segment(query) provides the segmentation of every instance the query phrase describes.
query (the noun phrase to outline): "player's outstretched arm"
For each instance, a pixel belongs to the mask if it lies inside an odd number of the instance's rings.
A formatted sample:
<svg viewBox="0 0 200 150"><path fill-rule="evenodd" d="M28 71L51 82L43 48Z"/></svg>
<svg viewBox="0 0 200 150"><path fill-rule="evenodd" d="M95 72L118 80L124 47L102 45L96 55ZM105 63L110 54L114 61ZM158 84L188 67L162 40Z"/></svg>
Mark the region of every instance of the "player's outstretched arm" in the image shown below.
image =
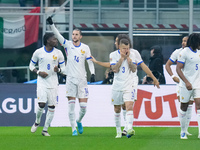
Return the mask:
<svg viewBox="0 0 200 150"><path fill-rule="evenodd" d="M110 68L110 63L108 62L102 62L98 61L92 56L90 57L92 57L91 61L94 62L94 63L107 68Z"/></svg>
<svg viewBox="0 0 200 150"><path fill-rule="evenodd" d="M155 87L156 86L158 88L160 88L159 83L158 81L152 73L150 69L148 68L144 62L143 61L140 65L143 70L147 75L153 79L153 83Z"/></svg>
<svg viewBox="0 0 200 150"><path fill-rule="evenodd" d="M64 44L65 39L59 32L55 26L51 17L49 17L48 16L47 21L50 25L50 27L58 40L60 43L60 44Z"/></svg>
<svg viewBox="0 0 200 150"><path fill-rule="evenodd" d="M169 75L171 76L174 81L175 82L179 83L179 78L174 75L171 69L171 66L173 63L169 58L165 66L165 68Z"/></svg>

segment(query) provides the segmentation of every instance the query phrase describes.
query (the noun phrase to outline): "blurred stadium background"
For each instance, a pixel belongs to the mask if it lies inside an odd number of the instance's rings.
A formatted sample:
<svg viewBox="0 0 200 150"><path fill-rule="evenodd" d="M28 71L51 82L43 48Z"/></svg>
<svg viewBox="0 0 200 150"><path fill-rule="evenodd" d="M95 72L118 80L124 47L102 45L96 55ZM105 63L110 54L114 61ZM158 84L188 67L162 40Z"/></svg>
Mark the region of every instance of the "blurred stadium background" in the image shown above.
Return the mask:
<svg viewBox="0 0 200 150"><path fill-rule="evenodd" d="M120 33L129 34L133 44L133 48L139 51L145 63L149 65L150 49L153 45L160 45L162 48L162 53L164 57L164 66L171 53L177 48L180 48L182 37L194 32L200 32L200 0L125 0L70 0L62 10L53 17L54 22L59 30L66 39L71 39L71 34L74 27L80 28L83 32L82 42L89 45L93 56L100 61L109 61L109 54L116 49L114 43L116 36ZM32 55L35 50L43 45L42 37L47 32L51 32L45 18L51 15L54 10L59 8L66 0L47 0L39 1L38 7L34 6L33 0L26 0L26 6L20 6L19 0L0 0L0 97L0 112L2 120L0 126L31 126L35 116L34 112L37 105L36 98L36 84L22 84L25 82L35 81L36 75L30 72L28 66ZM172 80L165 72L167 85L162 85L161 89L157 89L151 85L139 85L139 89L138 100L135 105L134 111L135 119L135 125L159 126L179 126L177 111L179 104L176 95L176 86ZM89 104L88 114L85 120L86 126L114 126L113 113L112 105L110 105L110 92L111 87L107 85L90 85L89 87L91 100ZM60 102L52 126L69 126L69 122L67 119L66 110L65 85L59 85L60 93L59 92ZM96 74L96 81L103 81L106 69L95 64ZM141 82L145 74L139 67L138 70L138 75ZM195 108L193 114L191 125L196 126L197 124L195 117ZM94 118L92 111L98 112L99 116ZM64 83L64 78L60 76L60 84ZM64 53L64 49L60 46L57 47ZM65 118L63 122L59 120ZM101 112L104 107L104 113ZM96 120L91 121L91 118Z"/></svg>
<svg viewBox="0 0 200 150"><path fill-rule="evenodd" d="M92 55L98 60L103 61L109 61L109 53L115 50L114 40L118 33L125 33L129 35L133 43L133 47L139 51L143 58L144 62L148 65L149 59L149 49L154 45L161 45L164 58L164 64L165 64L170 55L175 49L180 47L182 37L191 33L200 31L200 16L198 15L200 11L200 0L195 0L190 2L186 0L108 0L70 0L70 2L53 18L56 25L65 38L70 39L73 26L74 27L79 27L83 32L82 42L87 44L90 46ZM16 48L11 44L13 40L9 42L10 47L4 48L1 44L0 53L0 83L21 83L37 78L34 74L30 73L27 67L29 63L32 53L38 48L42 46L42 37L45 32L51 32L46 22L46 18L65 1L63 0L44 0L39 2L39 12L33 13L30 15L39 17L39 22L35 22L33 23L36 27L33 32L37 33L37 40L24 47L18 47ZM26 7L21 7L18 0L0 0L0 14L1 20L5 19L13 21L20 17L30 14L29 12L37 8L33 4L33 0L26 0ZM95 64L96 72L96 81L100 81L104 79L106 69ZM141 82L145 74L139 67L138 74ZM5 27L1 26L1 35L6 32ZM22 37L15 37L16 40ZM62 47L58 47L63 51Z"/></svg>

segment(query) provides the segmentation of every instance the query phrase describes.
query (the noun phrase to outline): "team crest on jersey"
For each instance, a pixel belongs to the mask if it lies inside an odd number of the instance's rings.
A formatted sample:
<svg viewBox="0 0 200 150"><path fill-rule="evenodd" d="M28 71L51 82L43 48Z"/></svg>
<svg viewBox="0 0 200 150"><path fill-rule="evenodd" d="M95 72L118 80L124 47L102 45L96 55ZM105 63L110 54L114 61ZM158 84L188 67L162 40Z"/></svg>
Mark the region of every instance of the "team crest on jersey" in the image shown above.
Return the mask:
<svg viewBox="0 0 200 150"><path fill-rule="evenodd" d="M181 54L178 55L181 57Z"/></svg>
<svg viewBox="0 0 200 150"><path fill-rule="evenodd" d="M112 58L110 58L110 61L112 61Z"/></svg>
<svg viewBox="0 0 200 150"><path fill-rule="evenodd" d="M85 54L85 51L81 49L81 53L84 54Z"/></svg>
<svg viewBox="0 0 200 150"><path fill-rule="evenodd" d="M57 56L54 56L53 54L53 59L56 60L57 60Z"/></svg>
<svg viewBox="0 0 200 150"><path fill-rule="evenodd" d="M112 99L112 102L114 102L114 99Z"/></svg>
<svg viewBox="0 0 200 150"><path fill-rule="evenodd" d="M182 101L184 99L183 95L182 97Z"/></svg>

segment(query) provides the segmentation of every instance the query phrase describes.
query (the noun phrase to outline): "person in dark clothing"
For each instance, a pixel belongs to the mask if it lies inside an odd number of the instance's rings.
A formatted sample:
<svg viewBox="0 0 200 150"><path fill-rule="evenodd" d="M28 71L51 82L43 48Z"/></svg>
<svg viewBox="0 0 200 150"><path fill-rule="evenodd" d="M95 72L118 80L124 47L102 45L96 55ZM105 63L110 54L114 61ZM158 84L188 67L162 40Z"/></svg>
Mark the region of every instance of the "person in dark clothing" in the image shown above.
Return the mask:
<svg viewBox="0 0 200 150"><path fill-rule="evenodd" d="M105 78L102 83L103 84L112 84L113 83L114 73L111 68L108 68L105 73Z"/></svg>
<svg viewBox="0 0 200 150"><path fill-rule="evenodd" d="M152 46L150 49L151 51L151 55L149 63L149 69L153 72L151 73L155 73L156 77L158 80L160 84L164 84L166 83L163 70L163 61L162 48L158 45L154 45L156 46ZM152 80L148 78L150 77L144 77L143 82L143 84L147 84L151 83L150 81Z"/></svg>

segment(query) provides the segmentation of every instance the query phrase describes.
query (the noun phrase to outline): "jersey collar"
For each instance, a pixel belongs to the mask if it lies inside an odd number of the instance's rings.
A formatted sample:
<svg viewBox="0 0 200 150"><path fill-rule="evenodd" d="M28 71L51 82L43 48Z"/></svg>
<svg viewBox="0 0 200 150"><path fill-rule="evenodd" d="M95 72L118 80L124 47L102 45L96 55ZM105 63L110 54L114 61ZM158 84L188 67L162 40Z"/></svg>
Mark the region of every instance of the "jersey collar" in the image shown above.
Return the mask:
<svg viewBox="0 0 200 150"><path fill-rule="evenodd" d="M51 51L47 51L45 46L44 45L44 49L47 53L51 53L54 49L54 46L53 49Z"/></svg>
<svg viewBox="0 0 200 150"><path fill-rule="evenodd" d="M79 47L81 46L81 41L80 44L77 46L73 45L78 48Z"/></svg>

